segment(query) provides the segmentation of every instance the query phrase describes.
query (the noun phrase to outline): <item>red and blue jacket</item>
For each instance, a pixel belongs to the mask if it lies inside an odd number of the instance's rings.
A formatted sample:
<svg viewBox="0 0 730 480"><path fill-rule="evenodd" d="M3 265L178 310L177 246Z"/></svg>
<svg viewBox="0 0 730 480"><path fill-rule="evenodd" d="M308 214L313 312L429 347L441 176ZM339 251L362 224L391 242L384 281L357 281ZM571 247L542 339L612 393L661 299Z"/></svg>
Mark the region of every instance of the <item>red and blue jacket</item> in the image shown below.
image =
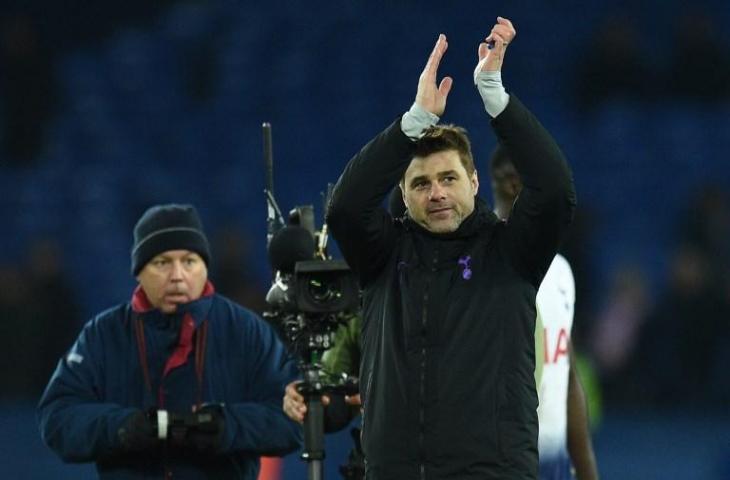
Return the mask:
<svg viewBox="0 0 730 480"><path fill-rule="evenodd" d="M200 299L180 306L175 314L165 314L152 308L142 290L138 287L131 301L101 313L86 324L72 348L60 361L41 399L38 412L42 440L64 460L70 462L95 462L101 479L151 478L207 478L256 479L260 455L283 455L298 449L301 443L301 428L283 413L281 405L285 386L298 376L295 360L289 355L271 326L250 311L215 293L209 282ZM224 404L225 432L221 448L216 455L197 458L193 455L179 456L164 449L151 456L121 454L117 432L127 418L136 411L154 408L183 413L206 403Z"/></svg>

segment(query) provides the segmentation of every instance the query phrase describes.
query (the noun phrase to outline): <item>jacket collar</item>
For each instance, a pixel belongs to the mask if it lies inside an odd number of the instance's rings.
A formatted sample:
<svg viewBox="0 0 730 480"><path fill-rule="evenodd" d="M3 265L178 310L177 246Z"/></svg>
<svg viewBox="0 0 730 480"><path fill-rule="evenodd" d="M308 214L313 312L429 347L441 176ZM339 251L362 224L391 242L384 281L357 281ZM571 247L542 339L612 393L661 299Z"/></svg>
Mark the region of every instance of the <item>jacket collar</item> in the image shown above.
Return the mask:
<svg viewBox="0 0 730 480"><path fill-rule="evenodd" d="M211 281L207 281L200 298L191 302L178 305L177 311L172 314L164 314L160 311L152 306L140 284L136 287L133 293L131 301L131 306L133 311L149 319L161 318L167 316L182 316L188 313L193 318L196 328L206 318L210 309L215 289Z"/></svg>
<svg viewBox="0 0 730 480"><path fill-rule="evenodd" d="M482 198L475 196L475 206L474 210L459 226L456 231L444 233L433 233L414 221L407 214L404 220L404 225L408 228L431 237L439 239L453 239L466 238L474 235L484 228L490 229L500 221Z"/></svg>

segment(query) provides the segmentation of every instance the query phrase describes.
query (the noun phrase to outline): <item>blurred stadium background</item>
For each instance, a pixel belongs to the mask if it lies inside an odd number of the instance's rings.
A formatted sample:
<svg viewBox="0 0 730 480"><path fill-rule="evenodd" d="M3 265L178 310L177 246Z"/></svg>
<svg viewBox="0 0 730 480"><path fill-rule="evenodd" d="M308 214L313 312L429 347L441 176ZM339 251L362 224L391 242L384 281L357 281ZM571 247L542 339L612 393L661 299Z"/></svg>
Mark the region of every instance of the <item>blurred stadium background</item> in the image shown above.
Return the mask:
<svg viewBox="0 0 730 480"><path fill-rule="evenodd" d="M134 287L128 263L133 224L146 207L157 202L189 202L198 206L214 246L212 277L219 290L259 311L271 276L266 260L261 122L273 123L276 195L284 211L300 204L313 204L321 221L322 193L360 146L411 105L420 71L438 32L449 36L449 50L440 72L456 79L443 121L463 124L470 132L485 186L487 158L495 142L471 79L477 45L500 14L513 20L519 34L507 53L503 76L507 89L522 98L553 133L573 165L580 210L564 251L575 271L578 297L573 338L590 398L595 445L602 479L730 479L730 68L730 6L724 1L681 2L677 0L598 1L331 1L289 2L108 0L104 2L5 0L0 14L0 324L4 344L0 390L0 461L6 479L94 479L93 466L62 465L39 441L33 408L56 362L91 314L127 298ZM328 438L327 476L333 479L349 448L347 432ZM294 454L283 461L282 479L305 478L305 467Z"/></svg>

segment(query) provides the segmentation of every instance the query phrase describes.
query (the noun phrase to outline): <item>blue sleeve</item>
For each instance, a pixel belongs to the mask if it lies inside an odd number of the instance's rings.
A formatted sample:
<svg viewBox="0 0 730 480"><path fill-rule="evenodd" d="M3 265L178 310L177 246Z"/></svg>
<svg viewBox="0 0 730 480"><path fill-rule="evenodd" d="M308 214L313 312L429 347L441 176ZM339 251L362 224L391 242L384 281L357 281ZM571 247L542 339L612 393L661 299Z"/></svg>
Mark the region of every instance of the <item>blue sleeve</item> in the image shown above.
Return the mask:
<svg viewBox="0 0 730 480"><path fill-rule="evenodd" d="M242 366L248 370L240 374L248 377L254 391L250 401L228 404L224 407L226 427L222 453L231 453L237 451L253 452L258 454L281 456L296 450L301 446L302 434L300 425L288 418L283 412L282 402L286 385L299 377L296 362L286 349L271 326L252 314L246 323L248 325L243 349L248 352L246 365Z"/></svg>
<svg viewBox="0 0 730 480"><path fill-rule="evenodd" d="M99 393L99 379L104 367L100 362L103 357L97 353L101 350L97 323L92 321L85 326L69 353L60 360L40 401L38 408L38 420L42 440L66 462L84 462L97 460L113 453L119 446L117 431L126 418L136 410L101 401Z"/></svg>

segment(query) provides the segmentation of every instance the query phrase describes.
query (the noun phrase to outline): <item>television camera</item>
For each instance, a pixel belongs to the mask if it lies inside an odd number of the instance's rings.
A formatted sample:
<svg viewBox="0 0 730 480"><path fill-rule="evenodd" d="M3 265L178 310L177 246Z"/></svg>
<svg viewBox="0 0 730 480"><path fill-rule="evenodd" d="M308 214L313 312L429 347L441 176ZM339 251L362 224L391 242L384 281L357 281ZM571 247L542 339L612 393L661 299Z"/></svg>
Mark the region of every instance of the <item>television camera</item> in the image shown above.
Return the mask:
<svg viewBox="0 0 730 480"><path fill-rule="evenodd" d="M355 395L358 391L357 378L328 372L322 365L322 354L333 346L335 331L359 309L359 290L356 278L344 261L331 258L327 252L327 224L317 229L312 205L297 206L291 210L286 223L273 194L273 163L270 124L264 123L263 128L266 175L267 227L267 251L275 278L265 300L269 307L263 317L275 326L293 353L297 354L300 360L299 366L303 380L297 387L307 403L307 414L304 425L304 449L301 457L308 463L308 476L310 480L323 478L324 440L324 408L320 400L323 394ZM325 210L332 192L331 183L324 198Z"/></svg>

